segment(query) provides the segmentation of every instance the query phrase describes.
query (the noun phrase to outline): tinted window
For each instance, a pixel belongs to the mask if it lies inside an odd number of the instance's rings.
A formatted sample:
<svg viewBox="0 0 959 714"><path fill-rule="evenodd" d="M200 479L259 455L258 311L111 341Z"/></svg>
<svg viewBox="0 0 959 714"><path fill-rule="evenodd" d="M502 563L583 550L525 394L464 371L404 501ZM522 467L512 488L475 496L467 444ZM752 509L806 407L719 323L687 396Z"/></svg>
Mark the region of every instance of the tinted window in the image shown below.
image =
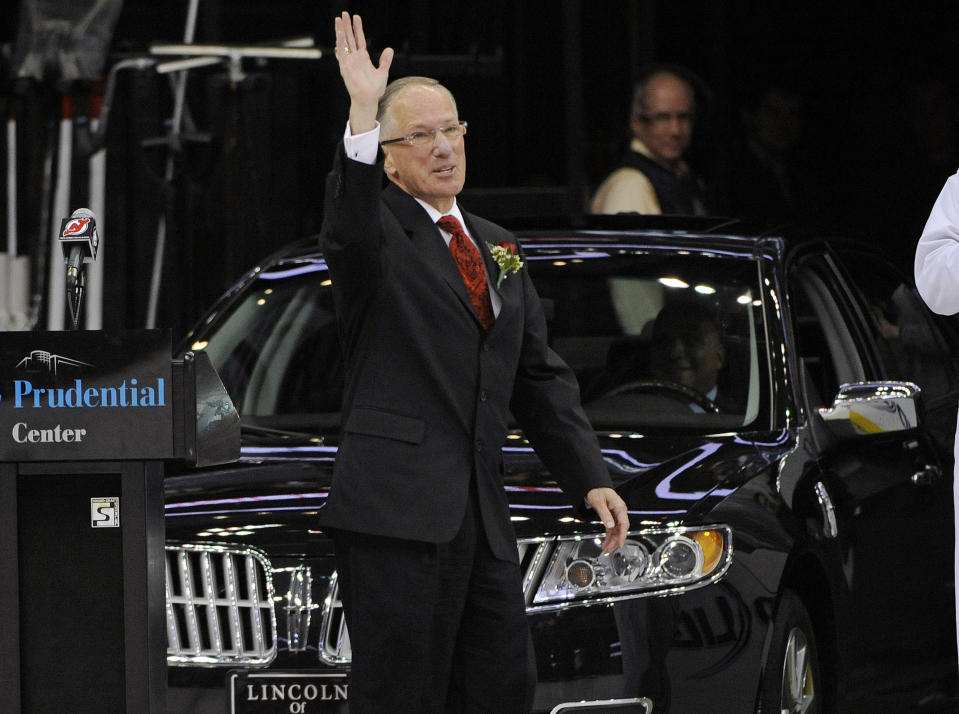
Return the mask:
<svg viewBox="0 0 959 714"><path fill-rule="evenodd" d="M529 271L545 303L552 347L571 365L578 377L589 416L598 428L664 427L716 429L740 427L768 414L768 358L765 346L756 264L750 260L630 251L630 255L584 257L534 254L529 257ZM246 423L285 429L327 431L338 429L343 373L330 286L322 263L268 272L260 276L208 338L208 353ZM692 385L694 368L716 371L716 385Z"/></svg>
<svg viewBox="0 0 959 714"><path fill-rule="evenodd" d="M838 303L831 289L830 271L816 259L792 271L790 278L789 297L798 351L808 396L814 407L830 403L842 384L863 381L866 377L865 368L860 349L849 327L849 316Z"/></svg>
<svg viewBox="0 0 959 714"><path fill-rule="evenodd" d="M598 428L620 428L653 426L693 428L740 427L768 414L767 353L763 337L757 265L751 260L684 254L631 251L618 257L591 257L590 252L541 256L531 261L530 270L547 312L552 347L569 363L578 377L588 415Z"/></svg>
<svg viewBox="0 0 959 714"><path fill-rule="evenodd" d="M917 383L922 391L921 405L925 424L945 459L950 461L956 421L957 393L959 389L959 335L956 318L947 318L935 315L925 306L914 287L910 276L904 276L896 269L872 254L856 250L848 250L842 255L858 293L864 297L869 315L866 327L879 352L883 379L902 380Z"/></svg>
<svg viewBox="0 0 959 714"><path fill-rule="evenodd" d="M261 276L209 338L206 350L246 423L289 429L336 430L339 425L339 414L343 383L343 367L338 341L331 289L325 270L311 266L287 271L267 272Z"/></svg>
<svg viewBox="0 0 959 714"><path fill-rule="evenodd" d="M955 391L959 388L958 351L949 345L950 330L941 330L933 315L924 304L910 281L892 267L870 255L856 252L845 256L853 281L869 306L870 318L868 328L879 346L883 361L884 378L914 381L921 387L928 401Z"/></svg>

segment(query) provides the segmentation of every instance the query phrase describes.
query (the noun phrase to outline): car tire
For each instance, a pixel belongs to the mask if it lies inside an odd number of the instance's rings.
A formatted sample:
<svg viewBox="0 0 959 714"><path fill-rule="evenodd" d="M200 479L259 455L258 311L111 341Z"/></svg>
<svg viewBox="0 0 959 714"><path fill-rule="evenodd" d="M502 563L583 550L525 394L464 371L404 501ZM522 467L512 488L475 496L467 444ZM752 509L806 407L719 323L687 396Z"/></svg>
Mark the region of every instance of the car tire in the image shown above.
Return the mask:
<svg viewBox="0 0 959 714"><path fill-rule="evenodd" d="M763 677L759 712L763 714L820 714L823 710L823 691L816 640L810 617L800 598L793 591L785 590L782 596L774 619L772 644Z"/></svg>

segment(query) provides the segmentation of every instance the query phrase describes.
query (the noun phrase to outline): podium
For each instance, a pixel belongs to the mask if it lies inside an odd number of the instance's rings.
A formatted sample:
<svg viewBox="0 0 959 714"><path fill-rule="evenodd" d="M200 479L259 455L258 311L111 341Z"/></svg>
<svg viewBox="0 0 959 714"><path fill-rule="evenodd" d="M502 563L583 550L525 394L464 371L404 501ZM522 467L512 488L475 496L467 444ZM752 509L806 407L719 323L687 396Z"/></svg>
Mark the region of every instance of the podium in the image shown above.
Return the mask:
<svg viewBox="0 0 959 714"><path fill-rule="evenodd" d="M40 712L166 714L166 658L163 478L168 463L200 466L231 462L239 456L239 416L205 353L192 353L173 361L168 330L141 330L118 333L93 331L0 333L0 618L0 712L29 714Z"/></svg>

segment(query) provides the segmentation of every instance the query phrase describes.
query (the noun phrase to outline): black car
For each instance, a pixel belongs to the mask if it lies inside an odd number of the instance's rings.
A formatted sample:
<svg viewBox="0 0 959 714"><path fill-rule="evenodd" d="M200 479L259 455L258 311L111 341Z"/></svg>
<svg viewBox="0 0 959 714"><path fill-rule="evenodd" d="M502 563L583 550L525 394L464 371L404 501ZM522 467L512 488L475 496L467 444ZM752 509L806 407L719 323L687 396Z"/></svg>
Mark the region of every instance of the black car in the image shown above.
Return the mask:
<svg viewBox="0 0 959 714"><path fill-rule="evenodd" d="M858 244L716 218L607 217L518 231L528 269L546 308L552 347L573 367L611 474L630 510L631 528L626 546L605 557L599 551L600 523L581 521L516 427L501 448L538 667L536 712L908 712L950 696L957 671L954 608L951 460L959 384L959 343L951 324L931 315L898 271ZM182 346L207 351L243 418L243 456L233 465L172 475L167 480L169 710L184 712L326 712L347 710L350 656L329 541L315 523L328 491L337 450L343 373L327 267L313 240L280 252L251 271L215 305ZM686 358L657 343L657 317L669 311L683 318L707 313L722 341L718 384L706 394L663 368Z"/></svg>

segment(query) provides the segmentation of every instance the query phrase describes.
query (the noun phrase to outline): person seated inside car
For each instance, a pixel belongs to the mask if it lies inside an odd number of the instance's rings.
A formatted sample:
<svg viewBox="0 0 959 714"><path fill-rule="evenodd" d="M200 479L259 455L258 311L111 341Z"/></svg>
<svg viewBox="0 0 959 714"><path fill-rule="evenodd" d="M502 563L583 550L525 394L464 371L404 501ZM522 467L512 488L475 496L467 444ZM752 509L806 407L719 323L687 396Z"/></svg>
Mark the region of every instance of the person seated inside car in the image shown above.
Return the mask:
<svg viewBox="0 0 959 714"><path fill-rule="evenodd" d="M719 383L721 371L726 362L726 353L719 324L712 311L701 303L681 301L668 304L660 310L653 324L650 352L650 369L652 378L693 391L692 396L706 398L692 401L689 407L694 411L737 411L734 400L720 389Z"/></svg>

